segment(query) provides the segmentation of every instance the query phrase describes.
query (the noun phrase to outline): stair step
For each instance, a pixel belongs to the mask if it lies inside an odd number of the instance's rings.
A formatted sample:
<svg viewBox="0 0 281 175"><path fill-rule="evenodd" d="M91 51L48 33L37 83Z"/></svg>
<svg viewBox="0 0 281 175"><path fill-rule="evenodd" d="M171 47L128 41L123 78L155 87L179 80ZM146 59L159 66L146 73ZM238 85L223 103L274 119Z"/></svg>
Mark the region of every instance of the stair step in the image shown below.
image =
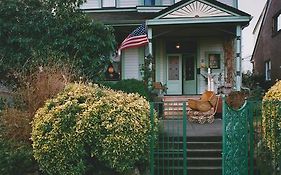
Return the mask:
<svg viewBox="0 0 281 175"><path fill-rule="evenodd" d="M213 142L217 142L222 143L222 136L194 136L196 137L192 136L190 136L186 137L186 139L187 143L202 142L200 143ZM160 138L159 136L158 142L165 142L174 141L181 142L183 141L183 137L180 136L170 137L164 135L160 135Z"/></svg>
<svg viewBox="0 0 281 175"><path fill-rule="evenodd" d="M187 157L218 157L222 157L222 150L220 149L210 149L206 150L194 149L187 149ZM166 150L160 150L156 152L155 153L155 157L164 158L168 158L173 156L174 157L183 157L183 150L173 149L175 150L169 150L169 152Z"/></svg>
<svg viewBox="0 0 281 175"><path fill-rule="evenodd" d="M210 157L205 157L191 158L187 157L187 166L190 167L203 167L201 166L208 167L221 167L222 165L222 158ZM183 166L184 162L184 158L182 157L169 157L164 159L156 157L155 158L155 165L158 166L168 167L179 166Z"/></svg>
<svg viewBox="0 0 281 175"><path fill-rule="evenodd" d="M195 149L199 148L204 149L222 149L222 142L187 142L187 144L186 144L188 149ZM172 140L167 141L169 142L164 142L160 140L158 144L159 148L164 150L167 149L182 149L184 145L182 141Z"/></svg>
<svg viewBox="0 0 281 175"><path fill-rule="evenodd" d="M190 175L221 175L222 173L222 168L220 167L187 167L187 174ZM155 174L168 175L172 175L170 174L177 175L182 175L183 173L183 167L172 167L168 168L163 168L157 169L155 170Z"/></svg>

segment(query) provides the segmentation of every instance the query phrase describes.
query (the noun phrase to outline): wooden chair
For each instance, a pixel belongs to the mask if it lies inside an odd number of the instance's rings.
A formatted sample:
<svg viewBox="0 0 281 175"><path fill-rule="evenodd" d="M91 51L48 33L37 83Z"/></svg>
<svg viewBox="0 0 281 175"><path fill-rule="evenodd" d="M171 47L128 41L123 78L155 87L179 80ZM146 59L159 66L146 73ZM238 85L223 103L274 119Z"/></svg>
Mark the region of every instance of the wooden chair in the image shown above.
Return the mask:
<svg viewBox="0 0 281 175"><path fill-rule="evenodd" d="M197 122L201 124L203 124L207 121L208 123L212 123L214 120L214 116L216 112L218 104L218 100L219 96L217 97L215 93L212 91L205 91L200 98L201 99L188 99L188 105L189 109L187 115L188 113L188 120L191 122Z"/></svg>

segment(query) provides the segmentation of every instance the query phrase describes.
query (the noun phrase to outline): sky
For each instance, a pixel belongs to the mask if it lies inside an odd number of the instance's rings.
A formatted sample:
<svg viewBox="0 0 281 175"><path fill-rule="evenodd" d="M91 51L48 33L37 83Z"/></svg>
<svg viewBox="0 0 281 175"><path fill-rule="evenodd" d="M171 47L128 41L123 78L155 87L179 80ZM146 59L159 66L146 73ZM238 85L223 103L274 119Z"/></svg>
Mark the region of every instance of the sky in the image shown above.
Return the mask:
<svg viewBox="0 0 281 175"><path fill-rule="evenodd" d="M251 56L255 45L254 38L253 34L252 33L256 23L259 18L259 17L266 2L266 0L238 0L238 8L243 11L251 15L252 16L252 20L250 22L249 26L243 29L242 34L242 68L243 72L245 72L252 69L252 65L250 62Z"/></svg>

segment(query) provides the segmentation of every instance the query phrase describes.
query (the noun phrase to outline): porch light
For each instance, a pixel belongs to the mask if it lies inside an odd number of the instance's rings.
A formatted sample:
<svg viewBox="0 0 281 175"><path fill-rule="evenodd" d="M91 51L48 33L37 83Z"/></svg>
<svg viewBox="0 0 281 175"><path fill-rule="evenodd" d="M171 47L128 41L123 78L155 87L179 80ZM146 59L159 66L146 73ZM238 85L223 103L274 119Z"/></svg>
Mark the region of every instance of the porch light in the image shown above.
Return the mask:
<svg viewBox="0 0 281 175"><path fill-rule="evenodd" d="M178 42L176 45L177 50L178 49L180 48L180 44Z"/></svg>
<svg viewBox="0 0 281 175"><path fill-rule="evenodd" d="M111 63L108 68L108 73L112 74L114 71L114 69Z"/></svg>

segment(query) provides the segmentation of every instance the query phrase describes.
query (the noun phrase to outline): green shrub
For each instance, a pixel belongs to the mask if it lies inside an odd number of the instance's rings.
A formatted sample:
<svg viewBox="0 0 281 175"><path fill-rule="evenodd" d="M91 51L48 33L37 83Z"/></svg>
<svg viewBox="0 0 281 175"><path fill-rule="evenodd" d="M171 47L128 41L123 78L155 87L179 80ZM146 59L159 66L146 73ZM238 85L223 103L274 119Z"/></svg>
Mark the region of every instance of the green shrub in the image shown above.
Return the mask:
<svg viewBox="0 0 281 175"><path fill-rule="evenodd" d="M263 137L267 146L271 152L272 152L274 157L273 158L275 159L281 156L281 80L275 84L275 85L270 88L263 98L262 115L262 121Z"/></svg>
<svg viewBox="0 0 281 175"><path fill-rule="evenodd" d="M23 143L19 143L9 140L3 140L5 139L0 138L0 174L7 175L19 175L19 174L23 175L33 173L38 170L37 165L37 164L33 157L32 148L30 144Z"/></svg>
<svg viewBox="0 0 281 175"><path fill-rule="evenodd" d="M44 107L38 110L32 123L32 136L34 155L40 166L47 174L83 174L90 171L97 173L101 164L118 172L124 172L133 168L140 162L147 161L148 156L150 133L151 135L151 124L149 116L149 103L143 98L136 94L129 94L118 92L95 85L71 84L66 87L64 91L55 98L47 101ZM156 130L154 130L154 137L156 134Z"/></svg>
<svg viewBox="0 0 281 175"><path fill-rule="evenodd" d="M145 85L143 81L141 81L134 79L128 79L124 80L121 80L115 83L110 82L106 82L102 84L115 90L120 90L127 93L137 93L142 96L146 98L147 99L149 99L149 95L147 86Z"/></svg>

